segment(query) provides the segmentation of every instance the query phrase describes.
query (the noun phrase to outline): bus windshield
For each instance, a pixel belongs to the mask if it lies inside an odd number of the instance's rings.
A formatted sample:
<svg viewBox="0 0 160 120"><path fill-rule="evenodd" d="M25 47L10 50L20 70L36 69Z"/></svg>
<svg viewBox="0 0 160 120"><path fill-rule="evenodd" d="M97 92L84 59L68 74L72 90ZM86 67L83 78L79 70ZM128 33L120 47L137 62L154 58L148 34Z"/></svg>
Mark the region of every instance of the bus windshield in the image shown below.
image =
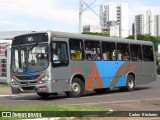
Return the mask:
<svg viewBox="0 0 160 120"><path fill-rule="evenodd" d="M49 65L48 52L48 44L42 44L34 43L36 44L21 46L13 47L12 50L12 59L11 63L12 67L12 72L24 73L27 72L36 72L41 71L47 69L48 65Z"/></svg>

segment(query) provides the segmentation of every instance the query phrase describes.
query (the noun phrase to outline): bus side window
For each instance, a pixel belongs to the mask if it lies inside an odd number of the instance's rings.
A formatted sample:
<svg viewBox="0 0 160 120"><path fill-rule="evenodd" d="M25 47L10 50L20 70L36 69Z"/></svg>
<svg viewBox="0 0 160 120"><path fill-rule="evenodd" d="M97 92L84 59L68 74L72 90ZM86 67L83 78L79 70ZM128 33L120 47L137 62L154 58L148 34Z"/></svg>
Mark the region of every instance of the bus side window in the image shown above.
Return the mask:
<svg viewBox="0 0 160 120"><path fill-rule="evenodd" d="M154 61L153 47L151 46L144 45L142 46L143 54L143 61Z"/></svg>
<svg viewBox="0 0 160 120"><path fill-rule="evenodd" d="M135 45L131 44L130 46L131 52L131 60L134 61L142 61L142 56L141 45Z"/></svg>
<svg viewBox="0 0 160 120"><path fill-rule="evenodd" d="M85 42L85 50L86 60L93 60L97 61L101 60L102 56L101 58L101 43L99 41L95 41L87 40Z"/></svg>
<svg viewBox="0 0 160 120"><path fill-rule="evenodd" d="M115 43L113 42L102 42L102 50L103 56L103 60L108 60L109 61L116 60L116 55L115 51L116 53L115 48Z"/></svg>
<svg viewBox="0 0 160 120"><path fill-rule="evenodd" d="M52 45L52 55L51 55L53 60L53 64L54 68L56 66L61 66L68 65L69 62L68 55L67 43L65 42L60 42L62 41L58 42L53 42Z"/></svg>
<svg viewBox="0 0 160 120"><path fill-rule="evenodd" d="M130 55L129 44L121 43L117 43L117 59L121 61L121 60L125 61L129 61L130 59Z"/></svg>
<svg viewBox="0 0 160 120"><path fill-rule="evenodd" d="M69 40L70 52L70 56L71 60L80 61L78 60L83 60L84 59L83 46L83 41L78 39L71 39Z"/></svg>

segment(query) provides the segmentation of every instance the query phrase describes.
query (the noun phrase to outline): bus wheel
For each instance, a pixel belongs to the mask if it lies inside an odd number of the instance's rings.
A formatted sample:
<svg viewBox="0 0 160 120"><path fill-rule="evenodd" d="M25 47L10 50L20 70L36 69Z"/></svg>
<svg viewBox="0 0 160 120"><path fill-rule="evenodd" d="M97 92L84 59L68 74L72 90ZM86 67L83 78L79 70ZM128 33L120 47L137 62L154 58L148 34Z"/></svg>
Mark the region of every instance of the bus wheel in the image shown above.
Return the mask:
<svg viewBox="0 0 160 120"><path fill-rule="evenodd" d="M46 98L50 96L50 94L48 93L37 93L37 95L39 95L41 97Z"/></svg>
<svg viewBox="0 0 160 120"><path fill-rule="evenodd" d="M135 86L135 77L134 79L133 75L128 75L127 78L126 87L120 87L120 90L123 91L130 91L134 90Z"/></svg>
<svg viewBox="0 0 160 120"><path fill-rule="evenodd" d="M68 97L73 97L71 98L78 97L79 97L83 95L84 93L84 85L82 81L80 81L82 80L78 78L74 78L71 85L71 91L67 92L66 93Z"/></svg>

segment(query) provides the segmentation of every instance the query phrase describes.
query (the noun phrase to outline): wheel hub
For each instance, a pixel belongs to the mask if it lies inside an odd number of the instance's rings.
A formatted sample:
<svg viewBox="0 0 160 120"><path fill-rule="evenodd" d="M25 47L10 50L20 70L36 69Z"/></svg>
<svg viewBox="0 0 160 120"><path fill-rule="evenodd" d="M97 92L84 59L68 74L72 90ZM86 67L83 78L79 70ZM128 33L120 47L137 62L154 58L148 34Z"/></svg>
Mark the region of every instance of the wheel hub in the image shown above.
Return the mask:
<svg viewBox="0 0 160 120"><path fill-rule="evenodd" d="M79 84L75 83L73 83L72 86L72 91L77 94L80 92L80 88Z"/></svg>
<svg viewBox="0 0 160 120"><path fill-rule="evenodd" d="M129 78L128 83L129 88L133 88L134 84L133 80L131 78L130 80Z"/></svg>

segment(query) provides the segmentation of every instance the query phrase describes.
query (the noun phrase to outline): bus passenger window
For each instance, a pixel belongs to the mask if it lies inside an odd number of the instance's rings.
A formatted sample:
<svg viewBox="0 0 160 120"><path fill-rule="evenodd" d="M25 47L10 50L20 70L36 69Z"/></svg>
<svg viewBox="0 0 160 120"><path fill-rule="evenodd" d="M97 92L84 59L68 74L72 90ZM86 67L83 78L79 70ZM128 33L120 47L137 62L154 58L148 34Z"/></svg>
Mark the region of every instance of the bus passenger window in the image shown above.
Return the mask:
<svg viewBox="0 0 160 120"><path fill-rule="evenodd" d="M96 41L86 40L85 43L85 50L86 60L93 60L97 61L101 60L101 51L100 47L101 49L100 42Z"/></svg>
<svg viewBox="0 0 160 120"><path fill-rule="evenodd" d="M128 53L126 51L124 54L124 60L129 60L129 58L130 58Z"/></svg>
<svg viewBox="0 0 160 120"><path fill-rule="evenodd" d="M95 56L95 60L101 60L101 58L99 52L96 52Z"/></svg>
<svg viewBox="0 0 160 120"><path fill-rule="evenodd" d="M144 46L146 45L142 46L143 54L143 61L154 61L153 47L151 46L146 46L148 45Z"/></svg>
<svg viewBox="0 0 160 120"><path fill-rule="evenodd" d="M87 54L86 55L86 60L90 61L91 60L92 60L91 54L89 53Z"/></svg>
<svg viewBox="0 0 160 120"><path fill-rule="evenodd" d="M142 54L141 45L135 45L131 44L130 46L131 56L131 60L134 61L142 61Z"/></svg>
<svg viewBox="0 0 160 120"><path fill-rule="evenodd" d="M53 48L53 59L54 63L60 63L58 55L57 55L55 50Z"/></svg>
<svg viewBox="0 0 160 120"><path fill-rule="evenodd" d="M81 51L75 51L74 57L75 56L74 60L82 60L82 55Z"/></svg>
<svg viewBox="0 0 160 120"><path fill-rule="evenodd" d="M75 54L73 53L71 53L71 59L74 60L75 60Z"/></svg>
<svg viewBox="0 0 160 120"><path fill-rule="evenodd" d="M115 43L111 42L102 42L102 50L103 56L103 60L112 61L112 60L116 60L116 54L115 47Z"/></svg>
<svg viewBox="0 0 160 120"><path fill-rule="evenodd" d="M130 59L130 54L129 45L124 43L117 43L117 60L122 61L120 60L125 61L129 61Z"/></svg>
<svg viewBox="0 0 160 120"><path fill-rule="evenodd" d="M69 62L68 55L67 43L65 42L53 42L52 45L52 56L51 54L53 61L53 66L61 66L68 65Z"/></svg>
<svg viewBox="0 0 160 120"><path fill-rule="evenodd" d="M70 52L70 56L71 60L80 61L78 60L83 60L84 57L82 56L84 56L83 51L83 41L78 39L71 39L69 40Z"/></svg>

